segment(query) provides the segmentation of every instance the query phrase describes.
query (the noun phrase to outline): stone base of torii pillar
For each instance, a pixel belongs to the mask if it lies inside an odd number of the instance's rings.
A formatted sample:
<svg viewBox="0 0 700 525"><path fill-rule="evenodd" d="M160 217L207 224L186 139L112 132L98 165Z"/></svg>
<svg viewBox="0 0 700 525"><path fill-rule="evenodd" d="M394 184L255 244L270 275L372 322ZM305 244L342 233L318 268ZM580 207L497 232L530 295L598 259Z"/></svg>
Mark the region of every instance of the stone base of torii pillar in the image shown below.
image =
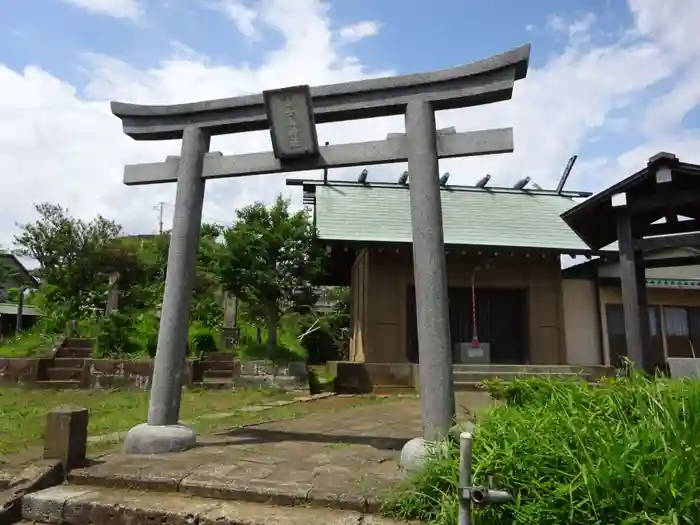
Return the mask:
<svg viewBox="0 0 700 525"><path fill-rule="evenodd" d="M161 454L184 451L194 447L196 444L196 434L193 429L185 425L180 424L176 425L151 425L147 423L143 423L134 427L128 432L124 442L123 449L125 454Z"/></svg>

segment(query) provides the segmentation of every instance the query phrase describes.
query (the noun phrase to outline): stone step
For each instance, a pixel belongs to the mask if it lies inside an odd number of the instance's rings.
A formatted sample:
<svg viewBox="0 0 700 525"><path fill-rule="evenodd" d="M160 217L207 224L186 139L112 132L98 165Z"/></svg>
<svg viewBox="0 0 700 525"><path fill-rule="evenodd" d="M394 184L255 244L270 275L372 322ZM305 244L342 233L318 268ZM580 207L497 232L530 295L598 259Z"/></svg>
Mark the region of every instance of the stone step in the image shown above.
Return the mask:
<svg viewBox="0 0 700 525"><path fill-rule="evenodd" d="M476 382L476 383L487 380L498 379L505 381L511 381L515 379L519 379L536 377L569 378L573 379L582 376L578 374L569 372L562 372L546 374L542 373L505 372L501 372L471 371L467 372L463 371L454 371L454 383L463 382L467 383Z"/></svg>
<svg viewBox="0 0 700 525"><path fill-rule="evenodd" d="M78 358L87 359L92 357L92 348L72 347L61 347L55 356L62 358Z"/></svg>
<svg viewBox="0 0 700 525"><path fill-rule="evenodd" d="M595 375L603 375L612 371L609 367L601 366L554 365L508 365L486 364L477 364L471 365L457 364L453 366L454 372L490 372L494 374L511 373L516 372L530 374L549 374L572 373L579 373Z"/></svg>
<svg viewBox="0 0 700 525"><path fill-rule="evenodd" d="M211 379L218 378L225 378L232 379L234 375L233 370L226 370L210 369L203 371L203 378L206 379L213 378Z"/></svg>
<svg viewBox="0 0 700 525"><path fill-rule="evenodd" d="M30 522L52 525L75 524L90 524L131 525L137 523L150 523L171 524L194 523L201 525L262 525L266 524L287 525L343 524L360 523L380 525L399 525L397 521L356 511L317 507L293 507L243 501L225 501L173 493L153 492L85 486L60 485L23 496L22 504L22 518Z"/></svg>
<svg viewBox="0 0 700 525"><path fill-rule="evenodd" d="M245 375L240 375L234 379L235 387L247 387L251 388L266 387L272 387L272 386L291 389L304 388L308 386L308 382L300 380L291 376L277 376Z"/></svg>
<svg viewBox="0 0 700 525"><path fill-rule="evenodd" d="M82 369L84 363L84 359L80 358L66 357L67 358L60 357L56 357L53 361L53 368L65 368Z"/></svg>
<svg viewBox="0 0 700 525"><path fill-rule="evenodd" d="M457 380L454 384L454 389L456 392L475 391L484 391L484 388L481 383L477 382L457 382Z"/></svg>
<svg viewBox="0 0 700 525"><path fill-rule="evenodd" d="M49 380L80 380L82 375L82 368L67 368L53 367L46 370L47 374Z"/></svg>
<svg viewBox="0 0 700 525"><path fill-rule="evenodd" d="M233 355L229 353L209 353L204 356L202 363L209 362L230 362L232 363L236 361Z"/></svg>
<svg viewBox="0 0 700 525"><path fill-rule="evenodd" d="M68 347L73 348L83 348L92 350L95 345L95 340L87 338L68 338L64 340L63 347L68 348Z"/></svg>
<svg viewBox="0 0 700 525"><path fill-rule="evenodd" d="M455 391L484 391L486 390L482 382L464 381L456 381L454 384ZM594 382L590 382L588 386L595 387L599 387L601 383Z"/></svg>
<svg viewBox="0 0 700 525"><path fill-rule="evenodd" d="M228 379L214 378L204 378L203 381L195 382L191 383L193 388L199 388L215 390L225 390L234 388L234 384L232 380Z"/></svg>
<svg viewBox="0 0 700 525"><path fill-rule="evenodd" d="M199 363L203 371L207 371L211 370L222 371L226 371L233 372L236 368L236 362L232 361L203 361Z"/></svg>
<svg viewBox="0 0 700 525"><path fill-rule="evenodd" d="M80 381L74 380L41 380L43 381L38 381L34 384L37 388L54 389L60 390L65 389L80 389Z"/></svg>

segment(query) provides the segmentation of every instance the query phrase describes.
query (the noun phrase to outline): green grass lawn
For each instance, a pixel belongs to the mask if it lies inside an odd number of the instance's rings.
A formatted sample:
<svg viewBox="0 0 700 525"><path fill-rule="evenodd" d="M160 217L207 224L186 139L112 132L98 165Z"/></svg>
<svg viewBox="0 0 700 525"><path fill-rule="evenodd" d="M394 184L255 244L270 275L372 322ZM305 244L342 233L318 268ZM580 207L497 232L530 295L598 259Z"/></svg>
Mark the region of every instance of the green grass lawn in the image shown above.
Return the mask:
<svg viewBox="0 0 700 525"><path fill-rule="evenodd" d="M41 451L47 413L53 408L68 405L87 408L90 412L88 433L90 438L125 432L135 425L146 421L148 406L148 393L141 391L88 391L76 390L66 391L34 390L14 388L0 388L0 465L5 455L12 454L11 462L24 462L37 458ZM193 426L200 435L210 434L221 430L268 421L295 418L314 412L329 411L383 401L385 397L368 396L354 397L335 397L309 402L300 402L259 411L239 411L244 407L293 399L301 394L284 392L274 389L260 389L250 388L233 391L193 390L183 390L180 420ZM118 447L121 441L119 435L108 439L88 442L88 452L92 454L101 453Z"/></svg>
<svg viewBox="0 0 700 525"><path fill-rule="evenodd" d="M53 408L68 405L87 408L90 412L89 427L89 436L125 431L146 419L148 404L148 393L143 391L87 391L77 390L61 391L12 388L0 388L0 456L20 451L42 444L46 415ZM230 391L183 390L181 417L183 421L196 423L197 419L208 414L233 412L243 407L288 398L292 395L278 390L254 389ZM211 430L216 423L231 425L233 417L219 420L202 420L202 429Z"/></svg>

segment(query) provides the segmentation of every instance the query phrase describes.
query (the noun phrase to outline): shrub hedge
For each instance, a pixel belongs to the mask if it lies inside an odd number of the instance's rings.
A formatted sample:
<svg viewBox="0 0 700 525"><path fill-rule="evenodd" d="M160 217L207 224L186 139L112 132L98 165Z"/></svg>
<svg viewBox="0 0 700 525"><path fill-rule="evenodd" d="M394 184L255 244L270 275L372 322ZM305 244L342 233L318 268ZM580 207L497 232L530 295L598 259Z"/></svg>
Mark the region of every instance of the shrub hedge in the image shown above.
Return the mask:
<svg viewBox="0 0 700 525"><path fill-rule="evenodd" d="M477 523L494 525L507 524L547 525L578 524L627 525L650 524L698 524L700 518L700 381L686 379L675 380L635 375L604 380L594 385L579 381L538 378L517 380L510 384L494 382L487 385L493 396L505 401L502 406L492 409L479 421L474 446L474 483L486 484L486 476L494 473L500 486L510 490L517 498L513 504L480 510L476 514ZM443 525L457 523L457 490L459 451L457 443L447 443L428 465L387 501L387 511L397 517L418 519Z"/></svg>

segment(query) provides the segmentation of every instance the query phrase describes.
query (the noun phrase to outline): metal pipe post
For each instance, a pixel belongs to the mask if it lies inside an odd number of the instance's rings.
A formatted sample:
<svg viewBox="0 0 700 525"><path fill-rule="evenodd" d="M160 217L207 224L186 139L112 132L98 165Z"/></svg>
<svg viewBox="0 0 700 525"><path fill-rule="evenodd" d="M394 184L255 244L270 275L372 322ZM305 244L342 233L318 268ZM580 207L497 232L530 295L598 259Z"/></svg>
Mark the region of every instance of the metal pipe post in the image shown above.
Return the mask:
<svg viewBox="0 0 700 525"><path fill-rule="evenodd" d="M459 484L460 490L467 487L471 487L472 483L472 448L473 438L471 433L465 432L460 434L460 456L459 479ZM471 525L471 498L467 499L460 492L459 505L458 525Z"/></svg>
<svg viewBox="0 0 700 525"><path fill-rule="evenodd" d="M454 421L455 407L447 289L446 267L437 150L437 140L434 111L431 103L417 100L408 103L405 116L408 156L408 168L410 179L410 199L413 245L414 274L416 298L420 393L424 438L430 442L446 436Z"/></svg>
<svg viewBox="0 0 700 525"><path fill-rule="evenodd" d="M201 128L189 127L184 130L179 163L175 208L169 249L165 287L149 404L148 425L178 425L182 384L182 374L186 356L189 313L194 282L205 186L202 171L204 157L209 148L210 138Z"/></svg>

